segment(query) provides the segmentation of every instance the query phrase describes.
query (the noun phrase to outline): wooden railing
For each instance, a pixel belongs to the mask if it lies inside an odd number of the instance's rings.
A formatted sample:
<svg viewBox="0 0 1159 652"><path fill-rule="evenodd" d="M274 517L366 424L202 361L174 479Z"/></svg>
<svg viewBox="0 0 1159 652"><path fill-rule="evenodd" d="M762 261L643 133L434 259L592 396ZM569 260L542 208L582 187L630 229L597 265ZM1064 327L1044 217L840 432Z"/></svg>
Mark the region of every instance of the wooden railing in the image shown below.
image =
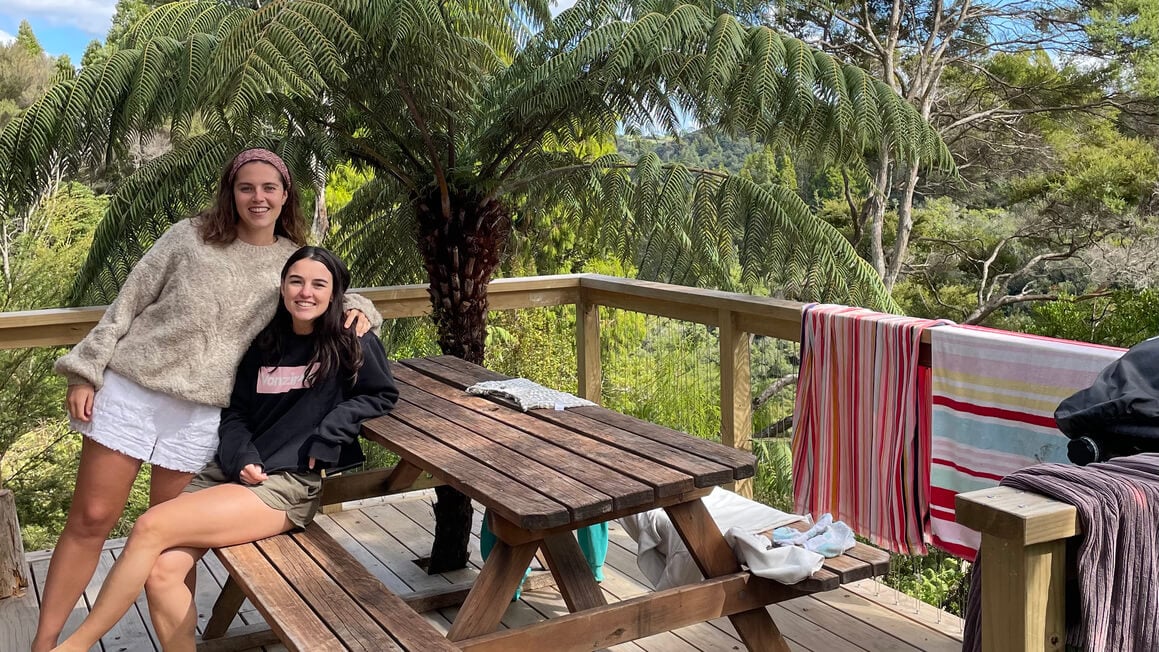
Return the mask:
<svg viewBox="0 0 1159 652"><path fill-rule="evenodd" d="M721 375L720 399L722 443L746 450L751 448L750 342L752 334L792 341L800 340L802 303L724 292L589 274L497 279L489 287L489 309L500 310L575 305L578 394L599 403L601 383L599 306L621 309L717 327L719 335ZM982 491L970 495L976 505L961 507L964 523L984 532L982 553L990 562L987 578L997 576L984 598L983 630L986 650L1030 650L1057 649L1061 619L1061 553L1065 540L1077 532L1071 507L1040 497L1009 504L991 499L1003 493ZM100 320L104 307L0 313L0 349L69 345L77 342ZM355 290L373 301L385 318L421 317L431 311L425 284ZM351 494L331 498L337 500L357 498L360 492L376 490L375 475L365 482L348 482ZM920 358L922 364L930 364L927 330ZM751 497L751 481L741 481L734 489Z"/></svg>
<svg viewBox="0 0 1159 652"><path fill-rule="evenodd" d="M751 450L750 335L762 335L793 341L799 340L801 304L770 298L589 274L497 279L489 285L489 309L504 310L569 305L577 307L576 347L579 395L600 402L601 373L598 307L605 306L718 327L721 365L721 439L724 444L747 450ZM69 345L77 343L101 318L105 307L85 307L6 313L0 314L0 349ZM386 319L419 317L430 313L430 303L425 284L354 290L372 300ZM742 480L733 489L751 497L751 480Z"/></svg>

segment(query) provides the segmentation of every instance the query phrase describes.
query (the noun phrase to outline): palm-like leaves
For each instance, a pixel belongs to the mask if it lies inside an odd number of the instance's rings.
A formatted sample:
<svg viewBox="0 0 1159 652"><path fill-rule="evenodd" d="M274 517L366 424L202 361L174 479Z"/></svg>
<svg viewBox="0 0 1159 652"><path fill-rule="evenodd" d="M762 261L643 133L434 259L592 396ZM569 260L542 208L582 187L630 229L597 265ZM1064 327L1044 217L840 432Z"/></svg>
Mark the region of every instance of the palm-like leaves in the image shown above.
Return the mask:
<svg viewBox="0 0 1159 652"><path fill-rule="evenodd" d="M887 143L898 155L952 170L947 148L906 103L866 73L763 27L751 27L709 2L583 0L552 20L545 0L512 2L487 0L273 0L256 11L209 2L176 2L159 7L136 28L131 47L61 83L0 133L0 204L17 207L46 182L58 161L75 168L114 156L117 145L149 129L167 128L175 150L141 168L122 186L96 239L75 298L107 300L137 256L162 228L206 201L215 171L241 145L265 142L284 153L300 180L345 159L374 170L375 179L337 216L342 247L364 283L404 279L417 261L408 238L418 221L448 219L463 196L498 199L517 210L533 210L548 204L580 221L606 246L633 259L645 275L683 282L699 279L727 287L738 263L743 284L774 283L795 295L889 307L880 283L834 231L810 216L793 194L710 172L663 165L649 156L639 162L579 156L576 145L594 136L607 136L621 124L674 129L686 117L729 134L779 142L832 158L854 160L866 146ZM419 197L438 197L428 214L416 208Z"/></svg>

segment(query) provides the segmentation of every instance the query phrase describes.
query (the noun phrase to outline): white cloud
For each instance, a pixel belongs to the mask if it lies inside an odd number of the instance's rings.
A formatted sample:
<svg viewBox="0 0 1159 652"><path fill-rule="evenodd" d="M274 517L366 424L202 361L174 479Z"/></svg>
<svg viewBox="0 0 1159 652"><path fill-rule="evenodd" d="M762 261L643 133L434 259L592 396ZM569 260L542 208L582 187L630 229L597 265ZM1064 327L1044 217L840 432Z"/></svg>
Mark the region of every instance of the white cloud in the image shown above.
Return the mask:
<svg viewBox="0 0 1159 652"><path fill-rule="evenodd" d="M551 9L552 15L557 15L563 11L571 7L575 4L576 0L553 0L551 4Z"/></svg>
<svg viewBox="0 0 1159 652"><path fill-rule="evenodd" d="M14 36L0 29L0 45L5 45L10 43L16 40Z"/></svg>
<svg viewBox="0 0 1159 652"><path fill-rule="evenodd" d="M116 0L4 0L0 13L16 18L41 18L52 24L72 26L99 37L103 37L107 32L115 12Z"/></svg>

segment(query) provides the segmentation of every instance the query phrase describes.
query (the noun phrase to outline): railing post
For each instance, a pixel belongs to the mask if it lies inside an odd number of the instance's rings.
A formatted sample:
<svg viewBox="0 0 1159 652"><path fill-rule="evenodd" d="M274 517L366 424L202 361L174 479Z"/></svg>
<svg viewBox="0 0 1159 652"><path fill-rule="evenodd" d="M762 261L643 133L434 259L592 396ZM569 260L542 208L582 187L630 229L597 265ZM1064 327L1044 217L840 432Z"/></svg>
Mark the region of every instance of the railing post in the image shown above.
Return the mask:
<svg viewBox="0 0 1159 652"><path fill-rule="evenodd" d="M576 339L578 386L578 396L597 403L601 403L602 383L599 313L599 305L588 302L582 285L579 290L579 299L576 304Z"/></svg>
<svg viewBox="0 0 1159 652"><path fill-rule="evenodd" d="M750 359L750 334L739 329L737 325L737 314L722 308L719 312L718 328L720 353L720 374L721 442L727 445L747 451L751 451L752 411ZM732 490L751 499L753 493L752 478L747 478L733 483Z"/></svg>
<svg viewBox="0 0 1159 652"><path fill-rule="evenodd" d="M1066 636L1065 615L1066 540L1079 532L1076 507L1043 496L1006 487L996 487L956 495L955 516L957 522L982 533L981 557L982 561L982 652L1060 651L1064 649Z"/></svg>

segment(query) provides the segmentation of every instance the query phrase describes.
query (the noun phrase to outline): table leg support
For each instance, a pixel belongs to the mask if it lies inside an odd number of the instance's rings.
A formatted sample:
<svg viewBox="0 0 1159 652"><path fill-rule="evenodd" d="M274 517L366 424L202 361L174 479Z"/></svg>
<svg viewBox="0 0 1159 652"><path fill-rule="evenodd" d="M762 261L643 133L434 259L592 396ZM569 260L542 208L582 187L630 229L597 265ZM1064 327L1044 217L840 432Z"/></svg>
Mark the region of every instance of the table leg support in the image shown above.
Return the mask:
<svg viewBox="0 0 1159 652"><path fill-rule="evenodd" d="M547 564L555 579L566 604L572 613L608 604L599 586L595 581L591 569L575 537L569 532L550 535L544 539L543 550L547 558Z"/></svg>
<svg viewBox="0 0 1159 652"><path fill-rule="evenodd" d="M218 638L224 635L240 609L246 598L239 584L230 576L223 587L212 609L211 616L203 631L203 640Z"/></svg>
<svg viewBox="0 0 1159 652"><path fill-rule="evenodd" d="M525 572L540 545L539 540L513 546L500 539L496 543L482 569L448 633L448 638L454 642L495 631L510 603L510 599L521 582Z"/></svg>
<svg viewBox="0 0 1159 652"><path fill-rule="evenodd" d="M671 521L683 540L690 554L707 579L737 572L741 570L733 552L700 499L687 502L665 508ZM729 616L730 620L750 652L764 651L775 652L789 652L789 647L766 608L760 608Z"/></svg>

